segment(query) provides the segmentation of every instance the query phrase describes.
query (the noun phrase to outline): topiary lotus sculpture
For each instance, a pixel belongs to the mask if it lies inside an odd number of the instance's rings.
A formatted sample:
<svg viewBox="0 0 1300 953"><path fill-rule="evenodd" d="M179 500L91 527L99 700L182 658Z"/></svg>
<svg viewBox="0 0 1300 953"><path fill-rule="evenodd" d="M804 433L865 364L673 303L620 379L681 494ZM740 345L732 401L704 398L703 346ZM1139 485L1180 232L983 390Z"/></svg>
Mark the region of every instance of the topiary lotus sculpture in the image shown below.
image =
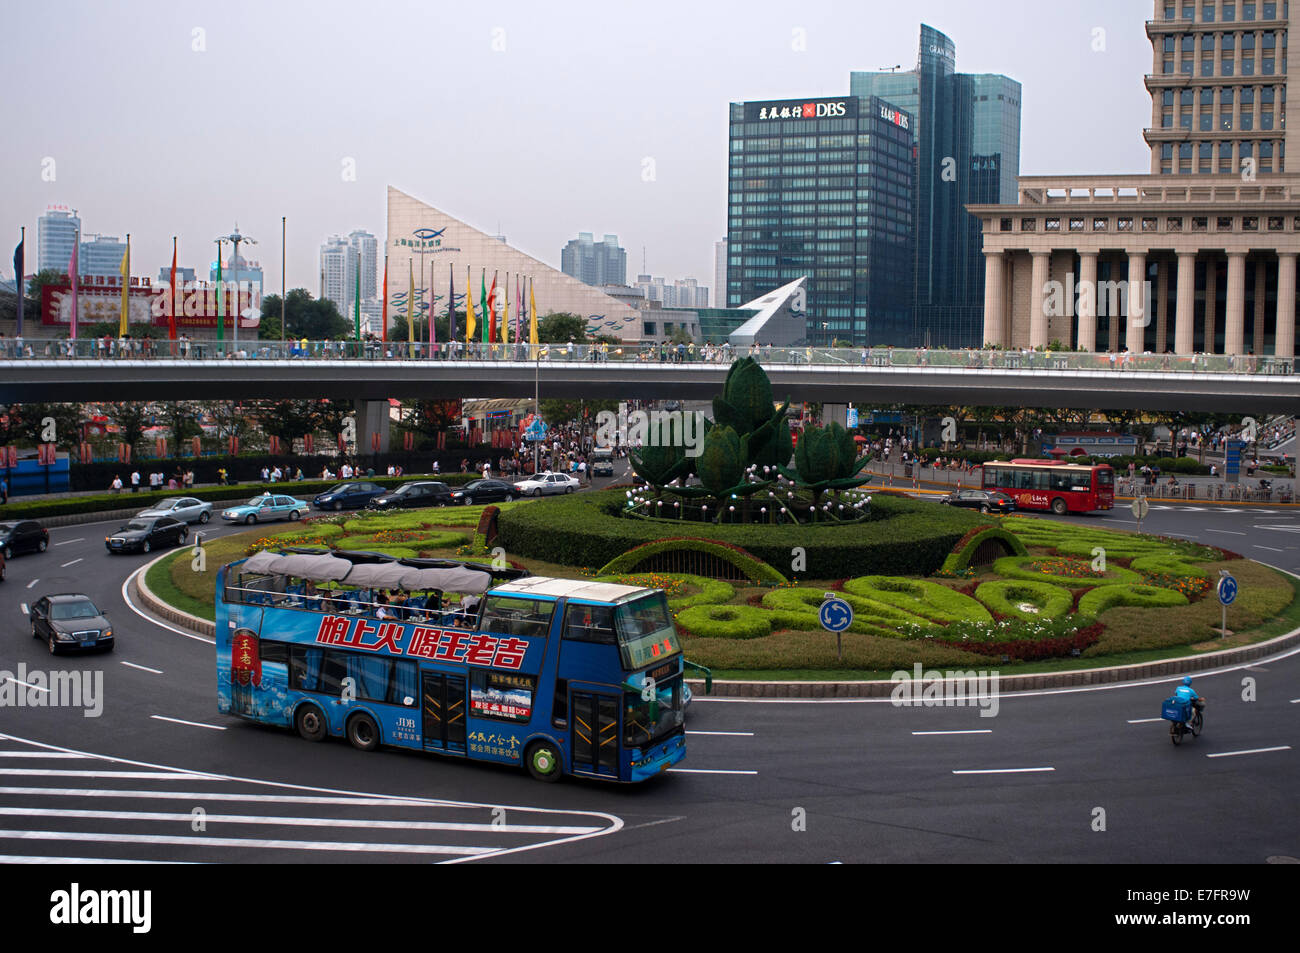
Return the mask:
<svg viewBox="0 0 1300 953"><path fill-rule="evenodd" d="M694 469L700 480L700 486L669 487L668 491L689 499L714 498L717 502L715 514L720 515L730 498L748 496L771 485L773 480L750 482L746 479L747 439L738 435L731 426L715 426L708 431L700 456L695 462Z"/></svg>
<svg viewBox="0 0 1300 953"><path fill-rule="evenodd" d="M832 422L824 427L809 426L802 433L794 453L795 470L779 467L785 477L813 493L813 506L819 505L822 493L826 491L852 488L868 481L860 475L870 459L867 455L858 458L856 444L851 433L838 423Z"/></svg>
<svg viewBox="0 0 1300 953"><path fill-rule="evenodd" d="M742 470L751 465L774 467L789 464L792 453L792 443L786 414L790 402L775 410L770 382L764 370L754 359L748 357L733 363L726 377L722 394L713 399L715 426L730 427L744 441L746 456Z"/></svg>
<svg viewBox="0 0 1300 953"><path fill-rule="evenodd" d="M685 448L680 446L654 444L629 452L629 460L635 472L653 488L657 494L662 494L665 486L677 479L684 479L692 472L693 462L687 455Z"/></svg>

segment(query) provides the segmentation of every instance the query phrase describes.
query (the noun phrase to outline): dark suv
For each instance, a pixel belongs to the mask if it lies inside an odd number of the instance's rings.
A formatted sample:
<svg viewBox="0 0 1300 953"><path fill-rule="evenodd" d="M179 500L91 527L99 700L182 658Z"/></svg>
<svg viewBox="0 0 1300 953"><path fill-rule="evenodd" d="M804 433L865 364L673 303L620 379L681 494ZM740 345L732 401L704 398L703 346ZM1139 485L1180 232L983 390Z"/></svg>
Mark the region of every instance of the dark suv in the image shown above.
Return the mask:
<svg viewBox="0 0 1300 953"><path fill-rule="evenodd" d="M48 548L49 532L33 519L16 521L0 522L0 550L7 560L22 552L43 552Z"/></svg>

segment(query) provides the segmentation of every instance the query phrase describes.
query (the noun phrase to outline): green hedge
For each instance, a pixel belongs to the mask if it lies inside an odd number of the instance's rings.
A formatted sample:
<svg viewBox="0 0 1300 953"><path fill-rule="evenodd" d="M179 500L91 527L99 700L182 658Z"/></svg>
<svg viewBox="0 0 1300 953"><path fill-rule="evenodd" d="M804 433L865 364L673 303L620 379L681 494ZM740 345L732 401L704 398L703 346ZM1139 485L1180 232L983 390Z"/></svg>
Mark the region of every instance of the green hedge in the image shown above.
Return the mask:
<svg viewBox="0 0 1300 953"><path fill-rule="evenodd" d="M983 583L975 590L975 597L996 613L1022 619L1050 619L1064 615L1071 610L1073 602L1072 593L1068 589L1048 583L1022 580L1003 580ZM1037 611L1025 611L1020 606L1021 602L1036 606Z"/></svg>
<svg viewBox="0 0 1300 953"><path fill-rule="evenodd" d="M941 584L924 580L885 576L864 576L844 581L844 591L874 602L880 602L932 621L946 623L964 620L970 621L993 622L992 616L985 607L975 600Z"/></svg>
<svg viewBox="0 0 1300 953"><path fill-rule="evenodd" d="M1179 558L1176 554L1159 554L1139 557L1132 560L1129 567L1136 571L1144 573L1163 574L1182 577L1208 578L1209 574L1198 566Z"/></svg>
<svg viewBox="0 0 1300 953"><path fill-rule="evenodd" d="M704 539L688 538L673 538L640 545L617 557L600 569L603 574L632 572L640 563L664 552L681 551L692 551L713 555L733 566L752 582L757 583L779 584L788 581L779 572L746 552L735 547Z"/></svg>
<svg viewBox="0 0 1300 953"><path fill-rule="evenodd" d="M805 578L834 579L848 575L891 574L928 575L938 569L957 541L981 521L977 516L929 502L879 494L872 499L870 519L850 525L819 524L812 526L711 524L648 519L625 519L618 515L627 502L622 490L609 490L555 498L542 504L501 510L499 543L513 554L571 566L605 566L633 546L670 537L707 537L718 542L738 546L783 574L792 564L795 548L802 548L806 558Z"/></svg>
<svg viewBox="0 0 1300 953"><path fill-rule="evenodd" d="M1029 569L1028 565L1036 561L1048 561L1064 557L1024 557L1015 556L1001 558L995 562L993 568L996 573L1005 578L1041 582L1048 582L1076 589L1107 584L1140 584L1143 580L1138 573L1117 564L1108 564L1105 573L1091 573L1085 577L1060 575ZM1071 560L1087 570L1091 564L1081 560Z"/></svg>
<svg viewBox="0 0 1300 953"><path fill-rule="evenodd" d="M723 604L735 597L735 588L728 582L691 574L677 573L661 573L655 572L656 576L679 581L699 589L699 593L669 598L668 603L670 610L675 611L701 605ZM638 573L599 575L596 581L622 584L642 584L624 581Z"/></svg>
<svg viewBox="0 0 1300 953"><path fill-rule="evenodd" d="M1188 604L1187 598L1178 592L1168 589L1144 585L1108 585L1098 587L1084 594L1079 601L1078 611L1080 615L1095 617L1106 610L1116 606L1165 607L1179 606Z"/></svg>
<svg viewBox="0 0 1300 953"><path fill-rule="evenodd" d="M761 604L781 616L784 625L804 631L822 630L818 610L825 597L823 590L807 587L778 588L764 594ZM848 593L836 593L853 607L854 617L849 630L871 634L881 628L891 629L904 624L929 625L925 617L880 602L876 602Z"/></svg>
<svg viewBox="0 0 1300 953"><path fill-rule="evenodd" d="M677 623L692 634L701 637L743 639L759 638L771 634L772 614L756 607L745 605L699 605L683 609L676 617Z"/></svg>
<svg viewBox="0 0 1300 953"><path fill-rule="evenodd" d="M954 573L968 568L976 551L981 545L990 540L999 540L1007 544L1009 555L1028 555L1028 551L1024 543L1013 533L1000 526L990 526L967 533L944 561L940 571Z"/></svg>

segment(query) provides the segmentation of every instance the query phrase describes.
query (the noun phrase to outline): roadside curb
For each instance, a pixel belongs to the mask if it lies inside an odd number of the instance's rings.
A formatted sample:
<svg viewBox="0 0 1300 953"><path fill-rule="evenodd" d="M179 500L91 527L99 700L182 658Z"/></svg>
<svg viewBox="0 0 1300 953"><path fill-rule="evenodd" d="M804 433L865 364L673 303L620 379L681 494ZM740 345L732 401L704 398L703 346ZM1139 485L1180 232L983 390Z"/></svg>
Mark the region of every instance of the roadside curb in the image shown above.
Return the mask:
<svg viewBox="0 0 1300 953"><path fill-rule="evenodd" d="M137 597L145 610L162 619L204 636L215 638L216 630L215 623L186 613L171 606L160 598L149 589L145 581L146 573L159 561L174 555L174 551L162 554L138 569L130 579L134 586Z"/></svg>
<svg viewBox="0 0 1300 953"><path fill-rule="evenodd" d="M1200 671L1257 660L1300 644L1300 628L1291 632L1257 644L1207 653L1202 655L1122 666L1051 673L999 675L998 690L1004 693L1101 685L1141 681ZM687 679L696 697L821 699L889 697L900 682L889 680L842 682L759 682L714 680L712 695L704 695L704 680ZM911 679L912 670L902 670Z"/></svg>

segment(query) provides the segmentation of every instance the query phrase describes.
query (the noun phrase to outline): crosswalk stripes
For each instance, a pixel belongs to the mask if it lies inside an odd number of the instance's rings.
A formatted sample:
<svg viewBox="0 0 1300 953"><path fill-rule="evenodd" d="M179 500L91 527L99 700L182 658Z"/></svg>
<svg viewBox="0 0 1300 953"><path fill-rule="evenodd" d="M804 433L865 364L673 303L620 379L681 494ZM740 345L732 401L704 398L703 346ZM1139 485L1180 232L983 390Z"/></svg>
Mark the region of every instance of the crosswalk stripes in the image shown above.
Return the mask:
<svg viewBox="0 0 1300 953"><path fill-rule="evenodd" d="M608 814L483 804L306 787L171 768L62 749L0 734L0 863L285 862L461 861L536 849L621 830L623 821Z"/></svg>

